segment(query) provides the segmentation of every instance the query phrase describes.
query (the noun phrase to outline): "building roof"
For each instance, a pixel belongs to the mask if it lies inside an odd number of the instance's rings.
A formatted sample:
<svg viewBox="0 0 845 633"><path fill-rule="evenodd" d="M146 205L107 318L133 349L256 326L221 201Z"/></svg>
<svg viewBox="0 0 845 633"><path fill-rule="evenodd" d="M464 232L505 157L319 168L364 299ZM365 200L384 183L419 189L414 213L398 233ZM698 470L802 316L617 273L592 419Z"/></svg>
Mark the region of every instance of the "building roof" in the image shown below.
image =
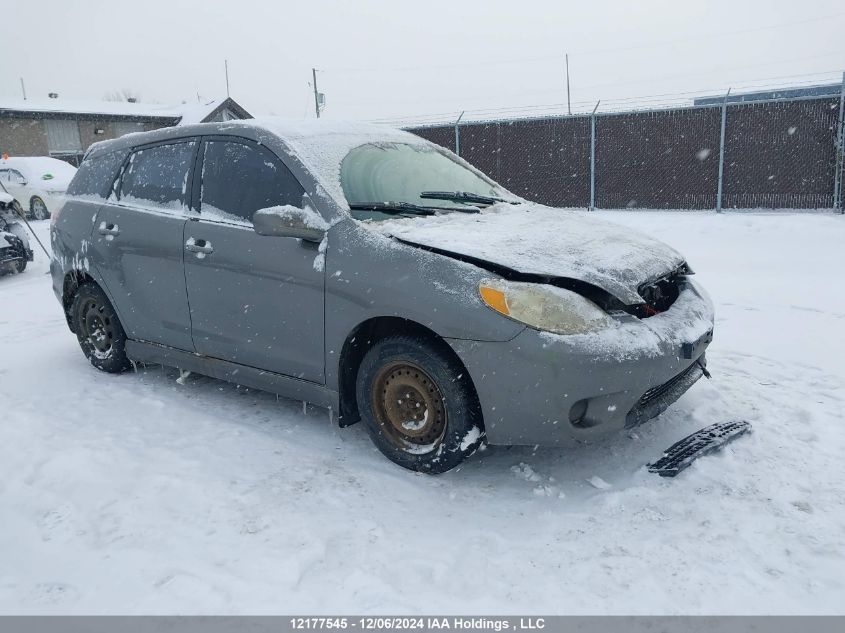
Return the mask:
<svg viewBox="0 0 845 633"><path fill-rule="evenodd" d="M127 120L157 120L171 125L196 123L205 121L226 107L245 119L252 116L231 98L206 100L195 104L166 105L156 104L106 101L79 101L60 99L37 100L0 97L0 117L19 117L60 118L69 116L102 119Z"/></svg>
<svg viewBox="0 0 845 633"><path fill-rule="evenodd" d="M774 100L778 99L810 97L838 97L842 89L841 83L794 87L787 87L770 90L732 93L726 99L724 95L705 96L694 99L694 105L705 105L720 104L724 101L735 103Z"/></svg>

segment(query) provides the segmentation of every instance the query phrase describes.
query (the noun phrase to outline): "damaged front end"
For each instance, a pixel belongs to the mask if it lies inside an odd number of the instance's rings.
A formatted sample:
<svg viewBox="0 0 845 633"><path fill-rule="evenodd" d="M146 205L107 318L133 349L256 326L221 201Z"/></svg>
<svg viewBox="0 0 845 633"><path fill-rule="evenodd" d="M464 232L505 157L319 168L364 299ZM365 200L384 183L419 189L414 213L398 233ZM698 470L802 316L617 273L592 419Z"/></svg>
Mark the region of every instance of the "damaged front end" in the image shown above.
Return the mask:
<svg viewBox="0 0 845 633"><path fill-rule="evenodd" d="M685 261L681 266L671 272L656 279L645 282L638 287L638 293L645 302L630 306L625 311L641 319L651 317L667 311L679 297L683 281L694 272Z"/></svg>

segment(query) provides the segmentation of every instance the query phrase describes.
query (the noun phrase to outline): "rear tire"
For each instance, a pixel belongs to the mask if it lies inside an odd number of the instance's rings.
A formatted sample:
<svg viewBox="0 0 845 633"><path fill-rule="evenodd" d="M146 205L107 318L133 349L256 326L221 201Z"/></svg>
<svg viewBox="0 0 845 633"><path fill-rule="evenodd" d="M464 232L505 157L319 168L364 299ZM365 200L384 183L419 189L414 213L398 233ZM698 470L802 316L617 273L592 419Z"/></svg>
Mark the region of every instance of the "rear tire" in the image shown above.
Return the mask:
<svg viewBox="0 0 845 633"><path fill-rule="evenodd" d="M81 285L77 290L70 311L71 317L80 347L93 366L103 371L111 373L120 373L130 368L131 363L125 353L126 335L114 309L102 289L93 283Z"/></svg>
<svg viewBox="0 0 845 633"><path fill-rule="evenodd" d="M443 473L457 466L480 447L485 438L480 407L468 374L452 356L424 339L413 336L392 336L377 342L365 355L358 370L356 393L359 412L373 442L388 459L407 469L433 474Z"/></svg>
<svg viewBox="0 0 845 633"><path fill-rule="evenodd" d="M32 196L30 203L30 215L35 220L44 220L50 218L50 213L44 201L39 196Z"/></svg>

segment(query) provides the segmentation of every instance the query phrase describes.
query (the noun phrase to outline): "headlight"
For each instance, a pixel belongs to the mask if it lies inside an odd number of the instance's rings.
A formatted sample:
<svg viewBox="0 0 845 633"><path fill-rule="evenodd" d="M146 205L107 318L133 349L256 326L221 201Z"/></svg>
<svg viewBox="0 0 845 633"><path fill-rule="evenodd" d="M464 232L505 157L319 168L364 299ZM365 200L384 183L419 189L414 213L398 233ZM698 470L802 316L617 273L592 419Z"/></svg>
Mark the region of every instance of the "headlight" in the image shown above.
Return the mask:
<svg viewBox="0 0 845 633"><path fill-rule="evenodd" d="M579 294L553 286L540 284L513 282L502 280L483 281L479 286L480 296L486 305L505 316L540 330L561 334L577 334L591 332L612 325L612 321L602 309Z"/></svg>

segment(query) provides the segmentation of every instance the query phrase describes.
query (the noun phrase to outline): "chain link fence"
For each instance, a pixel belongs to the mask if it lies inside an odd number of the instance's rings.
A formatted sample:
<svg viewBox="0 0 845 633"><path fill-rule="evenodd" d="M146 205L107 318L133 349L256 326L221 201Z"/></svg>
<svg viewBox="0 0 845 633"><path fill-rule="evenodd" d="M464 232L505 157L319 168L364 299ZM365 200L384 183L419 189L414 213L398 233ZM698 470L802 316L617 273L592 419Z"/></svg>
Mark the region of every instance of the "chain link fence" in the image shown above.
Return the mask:
<svg viewBox="0 0 845 633"><path fill-rule="evenodd" d="M842 98L825 97L727 103L657 110L466 123L408 128L412 132L457 153L510 190L530 200L561 207L710 209L715 208L842 208L841 178L845 177L845 161L842 156Z"/></svg>

